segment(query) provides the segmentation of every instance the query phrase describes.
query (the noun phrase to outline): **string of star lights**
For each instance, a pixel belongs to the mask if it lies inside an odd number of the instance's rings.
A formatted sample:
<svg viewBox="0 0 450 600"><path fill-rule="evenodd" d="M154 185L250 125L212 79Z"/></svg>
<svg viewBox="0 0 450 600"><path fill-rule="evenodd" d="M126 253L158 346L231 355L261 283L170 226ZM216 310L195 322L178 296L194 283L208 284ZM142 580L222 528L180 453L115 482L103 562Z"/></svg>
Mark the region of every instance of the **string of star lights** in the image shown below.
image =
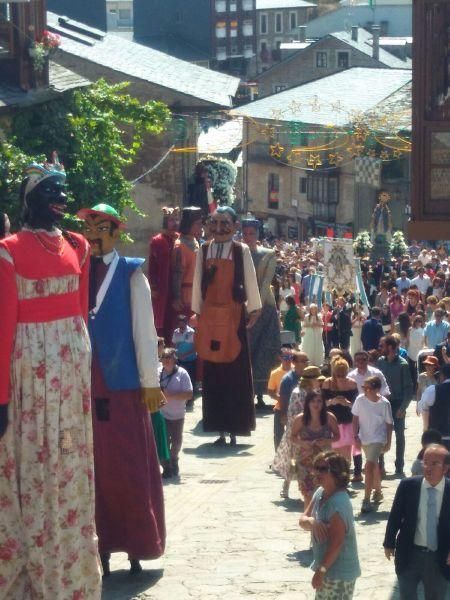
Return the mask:
<svg viewBox="0 0 450 600"><path fill-rule="evenodd" d="M271 122L264 124L253 118L249 119L259 135L268 141L269 154L277 162L305 170L332 169L350 163L356 158L366 157L384 162L396 160L411 152L411 141L402 133L409 128L410 110L391 112L387 115L374 111L369 112L351 111L344 108L340 101L322 101L317 96L301 101L293 101L283 109L274 109L271 114ZM316 125L312 123L311 113L322 113L322 121L325 114L339 115L334 121L340 121L345 125Z"/></svg>

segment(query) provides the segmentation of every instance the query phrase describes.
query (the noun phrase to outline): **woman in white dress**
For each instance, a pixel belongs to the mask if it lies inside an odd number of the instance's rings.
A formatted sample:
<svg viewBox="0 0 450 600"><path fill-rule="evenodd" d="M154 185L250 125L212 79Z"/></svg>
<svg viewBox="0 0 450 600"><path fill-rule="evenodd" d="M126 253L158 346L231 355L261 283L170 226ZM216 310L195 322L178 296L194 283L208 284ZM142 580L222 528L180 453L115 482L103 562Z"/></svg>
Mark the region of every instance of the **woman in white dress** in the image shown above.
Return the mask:
<svg viewBox="0 0 450 600"><path fill-rule="evenodd" d="M361 332L365 319L365 317L361 310L359 306L354 305L353 309L352 320L352 335L350 338L350 352L352 357L354 357L355 353L362 350L361 337Z"/></svg>
<svg viewBox="0 0 450 600"><path fill-rule="evenodd" d="M417 362L419 353L424 348L424 323L422 315L416 315L413 319L411 328L409 329L407 350L408 354L408 362L415 392L417 390L418 378Z"/></svg>
<svg viewBox="0 0 450 600"><path fill-rule="evenodd" d="M303 324L302 350L307 354L311 365L318 366L322 365L324 360L324 348L322 335L323 325L323 321L316 304L311 304L309 307L309 312L305 317Z"/></svg>
<svg viewBox="0 0 450 600"><path fill-rule="evenodd" d="M284 317L289 308L286 302L286 298L289 296L295 297L295 289L291 284L288 277L284 277L282 282L282 286L279 293L280 295L280 303L279 308L281 317Z"/></svg>

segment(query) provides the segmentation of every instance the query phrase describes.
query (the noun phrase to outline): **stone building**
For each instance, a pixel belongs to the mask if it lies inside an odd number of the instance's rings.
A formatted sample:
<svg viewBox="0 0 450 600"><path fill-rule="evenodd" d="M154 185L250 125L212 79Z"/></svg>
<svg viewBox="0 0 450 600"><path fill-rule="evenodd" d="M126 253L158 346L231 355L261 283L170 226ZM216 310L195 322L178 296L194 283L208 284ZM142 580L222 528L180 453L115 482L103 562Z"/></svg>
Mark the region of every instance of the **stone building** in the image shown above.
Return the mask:
<svg viewBox="0 0 450 600"><path fill-rule="evenodd" d="M405 69L411 69L411 60L406 57L402 59L381 48L379 44L379 29L375 28L373 32L369 32L362 28L353 26L350 32L344 31L330 34L316 41L307 38L308 27L301 27L301 41L288 44L290 55L258 76L258 91L261 98L352 67L363 67Z"/></svg>
<svg viewBox="0 0 450 600"><path fill-rule="evenodd" d="M238 79L175 58L148 47L124 39L112 33L106 33L48 12L48 28L61 36L61 46L53 57L56 63L94 82L103 77L108 83L130 82L129 93L143 101L158 100L167 104L172 111L173 119L167 131L160 135L148 137L137 161L127 172L130 181L140 178L134 189L134 198L138 206L147 217L143 218L133 214L129 214L128 229L136 242L127 252L145 256L149 234L158 230L162 221L160 208L165 205L182 205L186 196L188 182L194 170L198 155L196 151L201 120L206 118L212 113L230 108L239 84ZM144 175L162 160L158 168ZM106 201L104 197L92 201Z"/></svg>
<svg viewBox="0 0 450 600"><path fill-rule="evenodd" d="M299 33L298 27L306 23L316 14L316 4L305 0L256 0L256 40L257 50L254 68L256 73L260 73L281 60L281 52L280 47L283 43L298 39Z"/></svg>
<svg viewBox="0 0 450 600"><path fill-rule="evenodd" d="M363 68L353 68L276 94L232 110L231 115L244 117L243 138L243 193L247 209L265 221L274 234L305 239L310 235L322 235L330 226L338 234L368 228L379 190L386 189L392 197L391 207L394 227L404 229L408 211L410 190L409 155L405 154L397 158L383 161L377 185L356 181L357 163L354 156L348 131L353 115L358 114L363 121L366 116L377 114L381 123L383 115L390 128L394 122L406 137L411 131L411 72L406 70ZM399 120L392 119L398 109Z"/></svg>

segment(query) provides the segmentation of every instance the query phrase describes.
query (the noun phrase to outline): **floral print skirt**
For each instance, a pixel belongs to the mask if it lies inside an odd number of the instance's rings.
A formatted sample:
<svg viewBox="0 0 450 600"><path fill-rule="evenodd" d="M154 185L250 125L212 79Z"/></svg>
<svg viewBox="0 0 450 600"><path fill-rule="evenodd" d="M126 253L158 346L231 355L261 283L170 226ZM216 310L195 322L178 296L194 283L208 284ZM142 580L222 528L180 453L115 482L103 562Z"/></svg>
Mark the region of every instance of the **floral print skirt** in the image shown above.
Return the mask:
<svg viewBox="0 0 450 600"><path fill-rule="evenodd" d="M100 600L101 579L95 530L92 431L90 408L90 343L84 321L80 316L44 323L18 323L11 364L11 393L9 409L9 424L6 434L0 441L0 597L5 600Z"/></svg>

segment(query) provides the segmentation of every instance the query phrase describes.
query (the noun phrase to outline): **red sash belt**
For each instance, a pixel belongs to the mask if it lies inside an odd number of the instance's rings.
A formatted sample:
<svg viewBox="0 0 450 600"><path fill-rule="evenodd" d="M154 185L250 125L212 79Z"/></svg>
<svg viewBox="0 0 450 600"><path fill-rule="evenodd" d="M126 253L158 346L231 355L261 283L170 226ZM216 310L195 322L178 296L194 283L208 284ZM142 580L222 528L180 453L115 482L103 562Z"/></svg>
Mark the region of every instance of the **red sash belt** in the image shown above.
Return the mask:
<svg viewBox="0 0 450 600"><path fill-rule="evenodd" d="M79 291L62 294L21 300L19 300L18 306L18 317L17 321L20 323L35 323L48 322L83 315L80 304Z"/></svg>

